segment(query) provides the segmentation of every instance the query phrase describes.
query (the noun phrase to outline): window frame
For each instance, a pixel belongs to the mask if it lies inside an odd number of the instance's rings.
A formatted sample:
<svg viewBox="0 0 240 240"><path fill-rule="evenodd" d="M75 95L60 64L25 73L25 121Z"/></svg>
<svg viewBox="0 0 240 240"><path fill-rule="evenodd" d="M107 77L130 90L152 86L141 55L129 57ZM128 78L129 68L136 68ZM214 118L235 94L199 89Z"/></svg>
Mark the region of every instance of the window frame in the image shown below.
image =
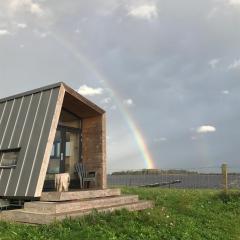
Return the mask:
<svg viewBox="0 0 240 240"><path fill-rule="evenodd" d="M17 153L17 155L20 151L21 149L20 147L18 148L14 148L4 149L0 149L0 155L6 153ZM1 160L3 159L0 159L0 169L11 169L16 167L18 160L18 155L16 158L16 164L12 165L2 165Z"/></svg>

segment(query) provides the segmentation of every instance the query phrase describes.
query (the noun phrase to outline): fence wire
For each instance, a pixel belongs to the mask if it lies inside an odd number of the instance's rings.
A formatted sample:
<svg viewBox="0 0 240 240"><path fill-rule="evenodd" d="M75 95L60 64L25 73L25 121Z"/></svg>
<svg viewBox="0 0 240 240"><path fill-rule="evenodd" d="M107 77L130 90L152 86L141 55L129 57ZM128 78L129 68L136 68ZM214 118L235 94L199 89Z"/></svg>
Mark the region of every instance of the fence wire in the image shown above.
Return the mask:
<svg viewBox="0 0 240 240"><path fill-rule="evenodd" d="M182 173L173 173L173 171L160 171L156 173L141 173L141 170L137 171L136 170L132 171L122 172L116 172L112 174L108 174L108 178L107 178L109 186L157 186L165 188L193 189L219 189L223 188L223 176L221 172L221 167L216 171L211 173L211 169L204 169L196 170L196 169ZM238 173L236 168L233 169L228 169L233 172L228 171L228 189L240 189L240 170Z"/></svg>

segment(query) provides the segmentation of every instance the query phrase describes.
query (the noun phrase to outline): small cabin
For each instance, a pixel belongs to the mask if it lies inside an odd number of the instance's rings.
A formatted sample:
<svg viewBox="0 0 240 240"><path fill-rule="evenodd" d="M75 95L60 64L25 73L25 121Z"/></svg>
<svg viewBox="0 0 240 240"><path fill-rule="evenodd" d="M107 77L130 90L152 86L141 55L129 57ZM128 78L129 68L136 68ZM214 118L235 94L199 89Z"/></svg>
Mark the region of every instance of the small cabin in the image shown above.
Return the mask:
<svg viewBox="0 0 240 240"><path fill-rule="evenodd" d="M95 184L90 183L87 187L91 189L106 189L106 126L105 111L75 91L63 82L51 85L5 98L0 99L0 198L13 199L32 199L41 197L43 191L54 191L54 183L55 175L61 173L69 173L70 177L70 189L79 189L79 179L75 169L77 163L83 163L87 170L97 172L97 180Z"/></svg>

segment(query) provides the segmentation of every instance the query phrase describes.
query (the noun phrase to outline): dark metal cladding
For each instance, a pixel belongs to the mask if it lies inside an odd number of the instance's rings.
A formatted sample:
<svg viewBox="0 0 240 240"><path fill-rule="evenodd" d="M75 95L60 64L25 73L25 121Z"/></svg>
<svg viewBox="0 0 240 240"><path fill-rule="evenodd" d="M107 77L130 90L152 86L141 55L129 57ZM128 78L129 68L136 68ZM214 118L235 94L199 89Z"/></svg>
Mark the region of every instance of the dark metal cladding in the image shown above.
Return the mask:
<svg viewBox="0 0 240 240"><path fill-rule="evenodd" d="M6 102L4 105L3 113L0 126L0 149L2 149L2 143L3 143L7 128L8 128L8 123L9 115L11 111L11 106L12 108L13 101L9 101L11 102Z"/></svg>
<svg viewBox="0 0 240 240"><path fill-rule="evenodd" d="M55 89L52 94L51 99L49 106L48 112L46 112L46 119L44 127L44 131L42 132L41 139L41 143L39 146L38 151L36 157L37 160L34 165L32 171L32 177L30 181L31 185L30 183L28 191L25 196L29 196L30 193L34 192L37 184L38 178L37 178L33 176L38 176L40 169L42 164L41 153L45 151L49 135L51 124L50 124L54 114L56 102L58 97L58 91Z"/></svg>
<svg viewBox="0 0 240 240"><path fill-rule="evenodd" d="M47 142L50 132L51 124L53 120L58 98L60 88L60 84L50 85L50 86L28 92L0 100L0 150L4 150L21 148L18 155L17 164L15 168L5 169L0 169L0 197L35 197L35 193L45 152Z"/></svg>
<svg viewBox="0 0 240 240"><path fill-rule="evenodd" d="M63 82L59 82L54 84L53 84L39 88L33 90L18 94L4 98L0 99L0 103L15 99L20 98L24 96L26 97L27 96L37 93L42 92L46 90L57 88L59 88L62 84L63 86Z"/></svg>
<svg viewBox="0 0 240 240"><path fill-rule="evenodd" d="M24 162L23 163L23 169L27 169L27 171L22 172L19 179L18 180L18 184L22 187L17 189L16 195L21 196L25 196L25 192L27 191L28 180L30 180L31 169L33 165L34 165L36 161L35 156L38 150L38 144L40 139L41 141L41 132L44 121L45 112L48 111L47 107L50 100L50 95L51 91L46 91L48 92L42 92L40 98L39 98L37 106L33 114L34 116L33 125L29 138L26 143L29 147L26 149ZM37 159L40 160L41 162L41 159Z"/></svg>
<svg viewBox="0 0 240 240"><path fill-rule="evenodd" d="M30 103L25 117L24 122L21 128L22 128L21 132L20 137L18 140L19 148L21 145L21 150L19 153L17 164L16 168L15 168L10 180L10 185L8 188L8 195L11 196L20 196L15 194L20 190L18 189L22 187L18 185L23 173L29 171L30 166L26 166L24 163L27 156L27 150L30 146L30 142L29 141L31 134L31 132L34 127L34 118L37 106L40 99L40 97L41 93L37 93L33 95L32 94Z"/></svg>
<svg viewBox="0 0 240 240"><path fill-rule="evenodd" d="M5 103L0 103L0 123L1 125L1 120L3 113Z"/></svg>
<svg viewBox="0 0 240 240"><path fill-rule="evenodd" d="M6 132L5 137L1 140L3 140L1 147L1 149L9 149L12 142L13 137L16 123L17 119L17 117L19 114L21 104L21 100L23 99L16 99L18 100L13 100L13 102L11 110L9 117L9 123ZM12 170L10 169L5 169L1 171L3 172L2 173L0 181L2 186L7 186L10 175ZM0 194L1 196L4 195L5 189L6 188L2 187L0 189Z"/></svg>

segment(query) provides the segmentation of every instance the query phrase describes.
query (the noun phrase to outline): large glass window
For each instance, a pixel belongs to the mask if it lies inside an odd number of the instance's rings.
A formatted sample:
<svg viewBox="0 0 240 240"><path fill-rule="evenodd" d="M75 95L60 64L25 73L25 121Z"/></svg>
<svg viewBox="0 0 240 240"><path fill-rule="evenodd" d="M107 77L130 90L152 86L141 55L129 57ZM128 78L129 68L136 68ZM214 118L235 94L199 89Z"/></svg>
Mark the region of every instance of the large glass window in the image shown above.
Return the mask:
<svg viewBox="0 0 240 240"><path fill-rule="evenodd" d="M48 167L47 173L50 174L56 174L60 172L60 165L61 147L61 132L58 130L56 133L55 139L54 142L52 149L52 150ZM53 178L54 176L49 175L48 177Z"/></svg>
<svg viewBox="0 0 240 240"><path fill-rule="evenodd" d="M73 114L65 110L62 110L55 138L52 149L49 163L47 172L46 181L54 181L55 177L55 174L62 173L69 173L72 180L78 180L78 176L75 173L75 166L77 162L79 162L81 155L81 142L80 138L81 130L81 120Z"/></svg>

